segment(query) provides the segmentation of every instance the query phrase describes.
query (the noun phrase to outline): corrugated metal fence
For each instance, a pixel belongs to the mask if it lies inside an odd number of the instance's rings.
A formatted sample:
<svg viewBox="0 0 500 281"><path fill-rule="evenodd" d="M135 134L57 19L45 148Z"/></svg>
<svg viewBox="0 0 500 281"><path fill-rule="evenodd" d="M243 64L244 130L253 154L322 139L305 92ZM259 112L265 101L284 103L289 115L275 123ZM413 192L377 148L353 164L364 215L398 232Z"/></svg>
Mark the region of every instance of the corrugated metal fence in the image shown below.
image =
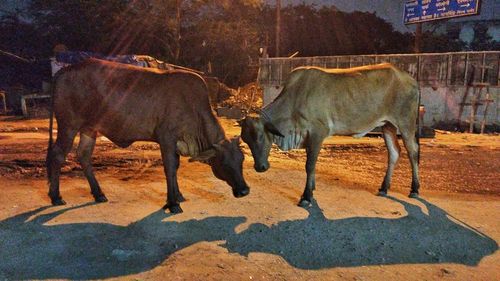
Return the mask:
<svg viewBox="0 0 500 281"><path fill-rule="evenodd" d="M450 86L454 85L461 86L466 85L471 76L474 71L474 82L479 82L483 79L484 82L489 82L492 87L500 87L500 51L485 51L483 52L463 52L445 53L411 54L371 55L336 56L314 57L282 58L268 58L260 60L259 78L259 83L263 86L280 86L285 81L292 69L301 66L315 66L329 68L346 68L358 66L388 62L409 73L423 85L431 85ZM488 68L481 68L484 64Z"/></svg>

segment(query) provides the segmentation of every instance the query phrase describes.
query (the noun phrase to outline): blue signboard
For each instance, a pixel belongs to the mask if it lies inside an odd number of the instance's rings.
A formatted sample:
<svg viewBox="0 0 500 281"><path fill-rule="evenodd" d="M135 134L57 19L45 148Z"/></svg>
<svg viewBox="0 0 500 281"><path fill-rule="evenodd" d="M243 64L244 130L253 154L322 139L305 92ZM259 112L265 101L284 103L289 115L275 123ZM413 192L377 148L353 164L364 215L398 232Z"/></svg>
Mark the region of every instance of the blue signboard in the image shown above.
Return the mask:
<svg viewBox="0 0 500 281"><path fill-rule="evenodd" d="M410 0L405 2L403 20L404 24L409 24L440 19L464 16L477 14L479 10L479 0Z"/></svg>

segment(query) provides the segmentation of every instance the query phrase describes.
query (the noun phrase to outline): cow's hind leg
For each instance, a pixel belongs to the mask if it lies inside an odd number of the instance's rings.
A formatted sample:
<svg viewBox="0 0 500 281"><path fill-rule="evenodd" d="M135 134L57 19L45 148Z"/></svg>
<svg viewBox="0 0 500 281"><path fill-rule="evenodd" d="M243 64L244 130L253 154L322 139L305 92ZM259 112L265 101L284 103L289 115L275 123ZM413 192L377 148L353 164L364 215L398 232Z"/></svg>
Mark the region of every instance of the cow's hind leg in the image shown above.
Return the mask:
<svg viewBox="0 0 500 281"><path fill-rule="evenodd" d="M77 152L78 159L82 167L84 174L88 181L91 189L91 193L93 196L96 202L106 202L108 201L106 197L102 191L96 179L93 171L93 167L91 161L92 154L95 146L96 138L95 132L88 135L80 132L80 140Z"/></svg>
<svg viewBox="0 0 500 281"><path fill-rule="evenodd" d="M414 198L418 198L419 190L419 179L418 175L419 165L419 147L415 133L416 133L416 128L411 130L404 130L400 128L401 133L409 158L412 170L412 178L411 191L408 197Z"/></svg>
<svg viewBox="0 0 500 281"><path fill-rule="evenodd" d="M164 209L169 209L171 213L183 213L178 200L183 198L179 191L177 180L177 170L179 166L179 156L176 151L176 146L175 142L162 141L160 144L161 153L164 167L164 171L167 179L167 201L163 208Z"/></svg>
<svg viewBox="0 0 500 281"><path fill-rule="evenodd" d="M388 151L388 165L384 180L378 193L379 196L386 196L391 183L392 176L395 168L397 164L400 154L401 149L398 143L397 136L397 129L394 125L390 123L386 123L382 128L384 140Z"/></svg>
<svg viewBox="0 0 500 281"><path fill-rule="evenodd" d="M311 135L308 139L306 147L307 158L305 167L307 175L306 185L302 196L298 204L301 207L309 207L311 204L313 196L313 191L315 188L315 167L319 153L321 148L322 142L324 138L316 135Z"/></svg>
<svg viewBox="0 0 500 281"><path fill-rule="evenodd" d="M177 200L180 204L180 202L185 202L186 200L184 196L182 194L179 187L178 188L177 177L177 172L179 168L180 164L180 156L176 154L177 158L177 163L176 167L175 180L177 186L176 197L177 195Z"/></svg>
<svg viewBox="0 0 500 281"><path fill-rule="evenodd" d="M62 199L60 193L59 185L60 171L61 167L65 160L67 155L71 150L75 136L76 136L77 130L69 129L62 125L59 125L57 134L57 138L53 146L48 150L47 156L46 163L49 181L49 196L53 205L63 205L67 203Z"/></svg>

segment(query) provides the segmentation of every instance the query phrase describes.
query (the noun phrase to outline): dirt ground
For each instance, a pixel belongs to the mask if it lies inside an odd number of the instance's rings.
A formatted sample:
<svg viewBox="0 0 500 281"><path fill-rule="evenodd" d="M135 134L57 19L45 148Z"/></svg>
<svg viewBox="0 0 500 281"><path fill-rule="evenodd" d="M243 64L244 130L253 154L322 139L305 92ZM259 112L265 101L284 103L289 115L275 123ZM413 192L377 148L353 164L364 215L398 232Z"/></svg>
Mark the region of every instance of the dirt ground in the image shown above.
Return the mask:
<svg viewBox="0 0 500 281"><path fill-rule="evenodd" d="M270 160L271 169L264 173L255 173L249 148L243 145L245 155L244 176L251 189L250 195L237 199L232 197L230 187L213 176L209 167L200 163L190 163L183 157L179 171L179 185L187 201L181 204L185 213L172 215L161 210L165 200L166 185L157 144L139 142L126 149L119 149L104 138L99 139L93 159L97 177L110 202L101 204L94 204L86 181L73 152L63 168L60 191L69 205L53 208L48 197L44 165L48 134L48 119L22 120L3 117L0 124L0 279L37 279L214 280L500 280L500 254L497 247L500 235L500 136L437 132L436 139L421 139L421 199L407 198L411 179L408 161L405 155L396 169L389 198L375 196L385 172L387 153L381 138L354 138L334 137L326 140L317 165L316 202L308 210L296 206L305 184L305 151L281 152L273 148ZM233 120L223 120L228 136L239 135L239 129Z"/></svg>

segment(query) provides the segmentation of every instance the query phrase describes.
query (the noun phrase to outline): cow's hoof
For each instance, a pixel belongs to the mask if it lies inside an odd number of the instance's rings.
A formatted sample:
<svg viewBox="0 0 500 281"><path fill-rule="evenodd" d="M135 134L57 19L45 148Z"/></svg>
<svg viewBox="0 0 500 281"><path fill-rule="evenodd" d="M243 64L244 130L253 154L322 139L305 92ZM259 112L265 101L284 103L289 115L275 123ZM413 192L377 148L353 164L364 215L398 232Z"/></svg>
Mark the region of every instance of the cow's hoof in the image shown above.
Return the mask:
<svg viewBox="0 0 500 281"><path fill-rule="evenodd" d="M180 202L185 202L186 200L180 192L177 196L177 201Z"/></svg>
<svg viewBox="0 0 500 281"><path fill-rule="evenodd" d="M298 206L302 207L303 208L307 208L311 206L312 205L310 201L305 199L301 199L298 204Z"/></svg>
<svg viewBox="0 0 500 281"><path fill-rule="evenodd" d="M172 205L168 203L163 206L164 211L165 210L167 209L171 212L169 213L175 214L182 213L183 211L179 204L173 205Z"/></svg>
<svg viewBox="0 0 500 281"><path fill-rule="evenodd" d="M108 202L108 200L105 195L101 195L93 197L95 198L95 202L98 203Z"/></svg>
<svg viewBox="0 0 500 281"><path fill-rule="evenodd" d="M387 195L387 191L378 191L377 196L386 197Z"/></svg>
<svg viewBox="0 0 500 281"><path fill-rule="evenodd" d="M52 199L51 198L51 202L53 206L59 206L66 205L66 203L63 199L59 197L60 198Z"/></svg>
<svg viewBox="0 0 500 281"><path fill-rule="evenodd" d="M416 192L412 192L409 194L409 198L419 198L419 194Z"/></svg>

